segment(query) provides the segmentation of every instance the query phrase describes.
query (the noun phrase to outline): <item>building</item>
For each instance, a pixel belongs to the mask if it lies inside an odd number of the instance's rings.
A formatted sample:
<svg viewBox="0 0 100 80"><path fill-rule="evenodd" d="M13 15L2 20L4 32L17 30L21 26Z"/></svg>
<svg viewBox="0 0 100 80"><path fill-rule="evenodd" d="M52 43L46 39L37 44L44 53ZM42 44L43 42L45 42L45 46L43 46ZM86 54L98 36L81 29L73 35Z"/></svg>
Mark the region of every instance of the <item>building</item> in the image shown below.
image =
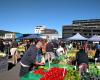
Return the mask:
<svg viewBox="0 0 100 80"><path fill-rule="evenodd" d="M43 29L45 30L41 30L41 34L58 34L58 32L54 29Z"/></svg>
<svg viewBox="0 0 100 80"><path fill-rule="evenodd" d="M62 37L65 38L75 35L76 33L80 33L82 35L86 37L91 37L92 35L96 35L95 34L100 36L100 19L89 19L87 20L74 20L72 24L73 25L63 25L62 30Z"/></svg>
<svg viewBox="0 0 100 80"><path fill-rule="evenodd" d="M47 35L50 40L53 39L58 39L59 37L58 31L54 29L45 29L41 31L42 37L43 38L47 38Z"/></svg>
<svg viewBox="0 0 100 80"><path fill-rule="evenodd" d="M3 39L13 39L18 38L22 36L24 35L18 32L14 32L10 31L0 30L0 38Z"/></svg>
<svg viewBox="0 0 100 80"><path fill-rule="evenodd" d="M54 29L47 29L46 26L36 26L34 32L35 30L35 34L40 34L40 37L44 39L48 38L46 37L48 36L50 40L53 39L58 39L59 37L58 31Z"/></svg>
<svg viewBox="0 0 100 80"><path fill-rule="evenodd" d="M5 35L5 39L15 39L15 35L17 34L14 33L6 33Z"/></svg>
<svg viewBox="0 0 100 80"><path fill-rule="evenodd" d="M34 30L34 33L37 34L41 34L41 31L47 28L44 26L36 26Z"/></svg>

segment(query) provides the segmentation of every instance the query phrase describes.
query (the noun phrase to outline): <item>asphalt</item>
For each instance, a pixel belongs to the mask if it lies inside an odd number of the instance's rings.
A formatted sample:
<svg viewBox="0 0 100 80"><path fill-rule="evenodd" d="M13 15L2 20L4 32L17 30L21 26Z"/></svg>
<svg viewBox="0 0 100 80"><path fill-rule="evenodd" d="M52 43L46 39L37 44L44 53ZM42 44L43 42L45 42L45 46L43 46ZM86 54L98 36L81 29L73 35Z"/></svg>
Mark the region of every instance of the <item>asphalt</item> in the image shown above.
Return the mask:
<svg viewBox="0 0 100 80"><path fill-rule="evenodd" d="M8 66L9 70L4 72L0 73L0 80L20 80L19 74L20 68L20 64L18 63L15 65L14 65L10 63L9 64L9 68Z"/></svg>

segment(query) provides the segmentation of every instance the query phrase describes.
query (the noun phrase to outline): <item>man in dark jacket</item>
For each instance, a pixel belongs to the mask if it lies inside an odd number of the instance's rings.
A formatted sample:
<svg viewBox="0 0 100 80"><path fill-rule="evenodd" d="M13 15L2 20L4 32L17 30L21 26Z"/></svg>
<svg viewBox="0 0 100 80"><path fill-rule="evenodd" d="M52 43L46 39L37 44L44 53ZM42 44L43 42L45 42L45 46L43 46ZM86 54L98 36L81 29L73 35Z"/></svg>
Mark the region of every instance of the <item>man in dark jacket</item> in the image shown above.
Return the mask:
<svg viewBox="0 0 100 80"><path fill-rule="evenodd" d="M76 60L78 67L79 65L79 70L80 74L87 71L88 65L88 56L84 49L82 48L84 47L80 47L79 53L78 51L76 55Z"/></svg>
<svg viewBox="0 0 100 80"><path fill-rule="evenodd" d="M35 45L30 46L29 48L23 56L20 62L21 65L20 74L21 77L28 73L29 72L31 67L33 64L38 65L43 65L45 64L41 64L36 61L36 58L38 51L42 46L43 45L42 42L37 42L37 44Z"/></svg>

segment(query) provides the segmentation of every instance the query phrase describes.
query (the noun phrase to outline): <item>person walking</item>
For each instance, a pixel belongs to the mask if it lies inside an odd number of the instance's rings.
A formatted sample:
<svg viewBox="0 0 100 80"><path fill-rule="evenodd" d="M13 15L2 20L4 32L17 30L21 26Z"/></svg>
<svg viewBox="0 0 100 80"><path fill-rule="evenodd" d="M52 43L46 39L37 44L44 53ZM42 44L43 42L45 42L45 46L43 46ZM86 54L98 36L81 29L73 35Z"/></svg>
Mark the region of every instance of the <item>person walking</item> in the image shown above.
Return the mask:
<svg viewBox="0 0 100 80"><path fill-rule="evenodd" d="M16 41L13 41L12 44L10 51L12 58L12 63L14 64L18 63L17 62L18 51L17 48L18 50L18 45Z"/></svg>

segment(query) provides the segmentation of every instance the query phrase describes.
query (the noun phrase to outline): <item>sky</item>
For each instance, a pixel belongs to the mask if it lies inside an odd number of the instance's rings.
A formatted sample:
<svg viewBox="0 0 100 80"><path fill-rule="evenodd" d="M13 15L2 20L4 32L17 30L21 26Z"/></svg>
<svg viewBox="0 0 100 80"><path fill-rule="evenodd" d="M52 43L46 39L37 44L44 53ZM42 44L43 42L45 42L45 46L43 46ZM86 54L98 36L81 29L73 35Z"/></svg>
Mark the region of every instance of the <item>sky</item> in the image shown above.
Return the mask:
<svg viewBox="0 0 100 80"><path fill-rule="evenodd" d="M62 31L62 26L65 25L71 25L73 20L77 20L92 19L100 19L100 0L0 0L0 30L4 30L17 32L24 33L34 33L34 28L37 26L42 25L47 26L45 27L52 29L56 29L61 35Z"/></svg>

